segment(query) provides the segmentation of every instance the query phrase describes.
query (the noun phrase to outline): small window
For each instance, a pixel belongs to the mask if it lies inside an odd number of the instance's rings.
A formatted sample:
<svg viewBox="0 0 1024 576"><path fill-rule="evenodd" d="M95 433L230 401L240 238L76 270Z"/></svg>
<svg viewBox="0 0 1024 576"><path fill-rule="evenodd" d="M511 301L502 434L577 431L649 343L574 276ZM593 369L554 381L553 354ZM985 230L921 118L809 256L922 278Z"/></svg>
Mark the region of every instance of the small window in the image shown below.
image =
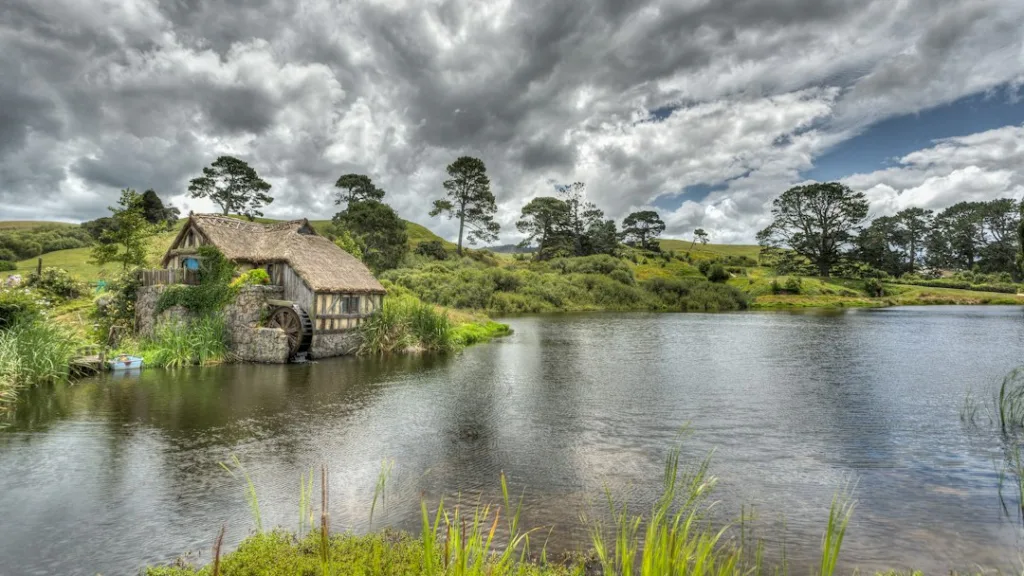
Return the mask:
<svg viewBox="0 0 1024 576"><path fill-rule="evenodd" d="M183 268L190 270L199 270L199 262L197 258L191 257L187 257L183 259Z"/></svg>
<svg viewBox="0 0 1024 576"><path fill-rule="evenodd" d="M346 296L342 298L342 313L353 314L358 313L360 310L359 296Z"/></svg>

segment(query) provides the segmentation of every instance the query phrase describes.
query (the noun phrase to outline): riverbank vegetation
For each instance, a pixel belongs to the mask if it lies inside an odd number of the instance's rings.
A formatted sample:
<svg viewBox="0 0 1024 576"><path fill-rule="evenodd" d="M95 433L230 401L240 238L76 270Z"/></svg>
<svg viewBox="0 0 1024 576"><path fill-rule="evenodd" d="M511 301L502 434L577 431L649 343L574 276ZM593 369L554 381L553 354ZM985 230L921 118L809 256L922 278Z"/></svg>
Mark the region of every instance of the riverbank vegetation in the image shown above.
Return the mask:
<svg viewBox="0 0 1024 576"><path fill-rule="evenodd" d="M19 288L0 288L0 412L5 411L11 405L20 389L35 385L67 382L70 377L70 362L82 340L75 332L48 315L49 310L58 308L62 296L49 291L37 281L35 287Z"/></svg>
<svg viewBox="0 0 1024 576"><path fill-rule="evenodd" d="M139 342L127 342L122 345L122 349L142 357L144 366L158 368L177 368L195 365L212 365L222 363L229 359L226 329L222 315L211 313L189 321L178 320L164 323L157 327L152 337L144 339Z"/></svg>
<svg viewBox="0 0 1024 576"><path fill-rule="evenodd" d="M462 232L456 244L439 238L421 225L402 221L386 202L386 193L364 175L345 174L336 181L335 202L341 210L310 221L317 230L368 264L394 292L394 301L364 327L366 355L409 350L450 350L505 333L508 329L483 315L580 311L728 311L752 308L852 307L930 304L1021 304L1021 204L1011 199L959 203L936 214L916 207L868 221L865 196L837 183L815 184L788 189L773 202L771 225L758 234L759 246L710 245L711 233L697 228L691 241L659 239L666 227L655 210L642 210L625 216L621 228L588 198L584 183L556 185L551 196L538 196L523 206L515 226L524 239L514 253L495 253L463 245L497 238L499 216L484 163L465 156L449 165L444 197L435 201L431 214L456 220ZM52 223L0 226L0 268L20 274L31 289L57 301L52 312L78 341L121 342L121 349L141 354L150 366L219 362L227 359L215 340L222 330L212 318L197 326L173 325L142 342L133 335L132 265L155 266L177 232L177 210L165 206L151 189L140 195L126 189L112 215L76 226ZM213 198L224 208L264 222L259 209L273 200L268 187L250 167L225 156L193 181L192 194ZM161 310L178 304L205 318L237 287L222 269L217 281L169 290L160 301ZM233 171L245 174L251 186L242 191L226 189L219 183ZM6 339L8 350L47 331L23 328ZM8 363L6 380L30 383L35 378L15 376L25 370ZM806 218L814 206L831 215L828 222ZM38 254L49 264L62 264L38 269Z"/></svg>
<svg viewBox="0 0 1024 576"><path fill-rule="evenodd" d="M391 286L381 310L366 321L361 328L364 339L358 353L365 355L375 355L409 351L422 352L428 351L445 352L453 351L465 346L490 340L495 337L507 335L511 332L507 325L491 321L487 318L464 314L453 315L443 308L425 303L408 292Z"/></svg>
<svg viewBox="0 0 1024 576"><path fill-rule="evenodd" d="M212 562L201 568L180 561L177 566L147 568L146 576L232 575L332 575L336 574L542 576L596 575L635 576L789 574L783 549L779 565L771 565L766 559L764 538L753 538L744 518L721 527L713 526L711 512L716 503L711 498L718 480L709 473L709 458L681 469L679 448L667 457L662 493L647 514L636 514L607 494L608 510L600 515L604 520L582 518L592 546L588 553L549 558L545 545L551 530L525 528L521 521L521 503L511 499L506 479L501 475L502 501L498 506L449 504L442 501L433 510L422 501L418 536L389 530L367 535L331 534L326 471L321 474L319 521L314 523L312 475L301 483L298 532L277 531L258 532L241 543L236 551L221 556L221 539L215 541ZM843 493L834 499L823 529L817 573L822 576L835 575L846 530L854 509L853 501ZM246 477L248 498L259 526L258 502L252 483ZM382 471L378 486L386 486L386 471Z"/></svg>

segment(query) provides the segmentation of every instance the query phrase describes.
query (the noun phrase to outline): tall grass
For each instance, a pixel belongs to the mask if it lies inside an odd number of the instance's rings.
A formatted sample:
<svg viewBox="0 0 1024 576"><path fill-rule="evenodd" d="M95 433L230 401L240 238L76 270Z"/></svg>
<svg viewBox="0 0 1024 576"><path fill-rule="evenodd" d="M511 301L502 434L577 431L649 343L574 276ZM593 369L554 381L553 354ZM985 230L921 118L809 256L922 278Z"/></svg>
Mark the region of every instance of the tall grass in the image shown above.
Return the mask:
<svg viewBox="0 0 1024 576"><path fill-rule="evenodd" d="M679 448L672 450L667 460L663 480L663 492L648 517L630 514L625 506L617 507L609 494L609 504L613 517L612 538L609 542L600 523L592 527L592 542L604 574L622 576L655 576L740 574L742 549L722 540L728 526L718 530L712 529L706 515L712 505L706 501L718 479L708 474L710 456L680 478L679 471Z"/></svg>
<svg viewBox="0 0 1024 576"><path fill-rule="evenodd" d="M432 521L425 501L421 502L421 540L423 548L422 573L428 575L465 576L498 576L520 573L517 568L527 565L530 531L522 531L520 527L521 502L513 506L509 495L506 478L502 473L501 480L504 507L506 511L504 529L508 532L504 545L498 545L495 539L502 517L502 507L493 508L489 506L475 507L469 512L457 505L451 510L445 508L443 500L438 504Z"/></svg>
<svg viewBox="0 0 1024 576"><path fill-rule="evenodd" d="M379 500L382 508L386 508L386 492L387 484L390 478L394 463L393 461L383 460L374 491L373 500L371 505L369 522L372 528L373 517L377 506Z"/></svg>
<svg viewBox="0 0 1024 576"><path fill-rule="evenodd" d="M189 322L177 321L165 323L159 327L152 338L142 343L142 355L145 365L155 367L176 368L194 365L205 365L221 363L227 358L228 350L226 345L227 335L223 317L219 315L208 315Z"/></svg>
<svg viewBox="0 0 1024 576"><path fill-rule="evenodd" d="M412 349L418 349L434 351L446 351L457 347L452 332L452 322L446 314L410 295L400 295L385 299L382 308L362 325L363 343L360 349L360 354L382 354Z"/></svg>
<svg viewBox="0 0 1024 576"><path fill-rule="evenodd" d="M52 322L38 320L19 322L5 330L0 330L0 409L13 402L18 390L24 387L40 384L68 382L70 375L70 362L74 356L79 343L75 335L69 330Z"/></svg>
<svg viewBox="0 0 1024 576"><path fill-rule="evenodd" d="M237 456L232 455L230 466L222 462L218 464L234 478L236 478L236 471L243 477L246 484L246 498L258 532L263 531L261 514L257 495L255 485L248 473L242 465Z"/></svg>
<svg viewBox="0 0 1024 576"><path fill-rule="evenodd" d="M1010 511L1003 493L1007 477L1012 478L1017 499L1014 509L1018 520L1024 523L1024 464L1022 460L1020 446L1006 447L1001 469L998 470L997 490L1000 503L1005 514L1009 517Z"/></svg>
<svg viewBox="0 0 1024 576"><path fill-rule="evenodd" d="M522 499L513 503L505 476L501 475L502 502L498 505L448 506L443 500L432 510L423 499L420 504L421 521L419 538L390 531L359 537L346 534L331 535L329 517L329 489L326 467L321 467L320 492L320 526L300 540L280 531L263 532L252 482L236 458L224 468L234 475L238 471L245 478L247 495L259 531L223 560L224 574L311 575L346 574L419 574L425 576L577 576L599 573L608 576L759 576L765 573L763 540L749 546L745 524L753 518L742 512L739 542L729 534L732 526L713 528L709 513L715 505L709 498L718 480L709 474L710 456L681 471L679 447L670 452L664 469L663 491L648 516L631 514L625 506L617 506L609 493L608 498L612 521L607 530L599 523L588 524L597 565L590 565L578 557L565 563L548 565L546 552L541 550L538 563L531 555L530 540L534 530L524 530L521 525ZM822 541L818 576L833 576L854 506L845 491L834 497ZM300 533L312 514L313 475L300 481ZM197 569L151 568L145 572L151 576L181 576L208 572ZM383 497L392 466L385 461L378 476L375 497ZM773 574L788 574L783 547L783 563Z"/></svg>
<svg viewBox="0 0 1024 576"><path fill-rule="evenodd" d="M1013 430L1024 429L1024 368L1017 368L1004 378L999 389L996 401L996 408L1002 433L1006 435Z"/></svg>
<svg viewBox="0 0 1024 576"><path fill-rule="evenodd" d="M848 524L854 509L854 504L846 492L835 495L830 508L828 522L823 536L821 558L819 569L819 576L833 576Z"/></svg>
<svg viewBox="0 0 1024 576"><path fill-rule="evenodd" d="M304 473L300 477L299 525L297 535L300 536L308 529L312 529L314 520L313 515L313 506L312 502L313 494L314 473L311 468L307 477Z"/></svg>

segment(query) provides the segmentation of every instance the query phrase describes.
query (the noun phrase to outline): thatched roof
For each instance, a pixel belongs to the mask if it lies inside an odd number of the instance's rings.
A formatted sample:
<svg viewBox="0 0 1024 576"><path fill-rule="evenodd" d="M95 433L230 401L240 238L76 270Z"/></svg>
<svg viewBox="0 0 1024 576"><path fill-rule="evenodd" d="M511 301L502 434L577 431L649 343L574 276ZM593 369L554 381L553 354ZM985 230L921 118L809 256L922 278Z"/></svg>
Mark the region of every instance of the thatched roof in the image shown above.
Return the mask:
<svg viewBox="0 0 1024 576"><path fill-rule="evenodd" d="M219 215L205 214L192 214L163 260L165 266L173 255L189 227L194 226L211 244L215 246L230 260L248 262L258 265L274 262L287 262L314 292L360 292L383 293L384 289L364 264L326 238L318 235L306 219L270 224L255 223Z"/></svg>

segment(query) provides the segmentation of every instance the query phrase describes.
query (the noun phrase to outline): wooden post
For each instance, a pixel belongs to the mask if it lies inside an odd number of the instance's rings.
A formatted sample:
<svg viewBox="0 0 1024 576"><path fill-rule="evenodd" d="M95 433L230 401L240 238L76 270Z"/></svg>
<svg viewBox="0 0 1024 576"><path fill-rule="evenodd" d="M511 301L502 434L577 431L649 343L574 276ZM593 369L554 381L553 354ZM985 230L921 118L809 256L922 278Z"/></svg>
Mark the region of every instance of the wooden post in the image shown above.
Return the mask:
<svg viewBox="0 0 1024 576"><path fill-rule="evenodd" d="M43 260L40 256L38 259L37 266L37 276L41 276Z"/></svg>

